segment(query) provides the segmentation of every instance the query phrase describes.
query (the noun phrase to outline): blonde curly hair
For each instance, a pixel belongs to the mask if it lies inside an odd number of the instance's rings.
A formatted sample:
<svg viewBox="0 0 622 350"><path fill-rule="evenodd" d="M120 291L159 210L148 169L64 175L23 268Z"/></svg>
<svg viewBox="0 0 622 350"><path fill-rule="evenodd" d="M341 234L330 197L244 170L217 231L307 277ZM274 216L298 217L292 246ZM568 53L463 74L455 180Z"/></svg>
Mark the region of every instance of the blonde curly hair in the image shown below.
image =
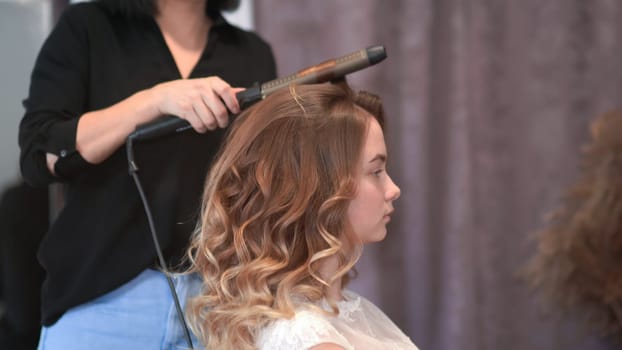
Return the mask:
<svg viewBox="0 0 622 350"><path fill-rule="evenodd" d="M552 213L550 225L537 234L537 252L525 270L526 274L533 286L542 290L552 305L560 305L564 311L577 310L584 314L591 325L603 335L622 340L622 111L613 111L602 115L591 124L592 141L583 150L582 173L580 179L568 190L561 207Z"/></svg>
<svg viewBox="0 0 622 350"><path fill-rule="evenodd" d="M327 286L339 279L346 281L361 252L361 245L351 231L346 213L350 201L355 195L357 170L370 121L374 117L383 125L382 103L377 96L365 92L355 93L347 85L319 84L297 86L274 93L239 116L233 125L207 179L202 204L201 218L188 253L192 266L191 270L199 273L204 281L202 292L190 302L189 316L195 330L208 349L254 349L256 333L272 319L293 317L297 300L315 302L326 297ZM338 257L339 267L334 276L321 276L318 271L319 263L330 257ZM338 312L335 302L329 300L334 313Z"/></svg>

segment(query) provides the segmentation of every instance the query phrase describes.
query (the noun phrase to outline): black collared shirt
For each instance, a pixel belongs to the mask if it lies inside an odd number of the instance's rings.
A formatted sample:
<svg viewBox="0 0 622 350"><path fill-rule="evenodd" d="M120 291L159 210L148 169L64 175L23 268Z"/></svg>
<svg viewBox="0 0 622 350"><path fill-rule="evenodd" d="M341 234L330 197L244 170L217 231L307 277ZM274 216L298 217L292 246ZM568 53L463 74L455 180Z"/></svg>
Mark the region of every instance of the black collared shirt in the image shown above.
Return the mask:
<svg viewBox="0 0 622 350"><path fill-rule="evenodd" d="M44 325L51 325L68 309L112 290L133 278L144 269L154 265L156 256L144 210L134 183L128 172L127 158L124 146L101 164L93 165L86 162L75 149L76 128L79 116L89 111L105 108L126 98L134 93L162 82L181 78L172 56L155 21L151 18L133 19L110 13L97 3L82 3L69 6L42 47L33 70L28 98L24 102L26 112L20 125L19 136L21 168L24 177L30 184L42 186L60 180L67 183L66 204L42 242L39 251L39 259L48 274L42 290L42 316ZM135 150L139 174L152 210L161 246L170 264L176 264L184 253L191 233L195 226L206 173L222 137L223 131L200 134L189 131L137 144ZM275 77L275 64L270 47L255 34L238 29L218 17L209 33L207 47L189 78L218 76L233 86L247 87L257 82L265 82ZM46 151L60 156L55 169L60 178L53 177L46 168L45 158Z"/></svg>

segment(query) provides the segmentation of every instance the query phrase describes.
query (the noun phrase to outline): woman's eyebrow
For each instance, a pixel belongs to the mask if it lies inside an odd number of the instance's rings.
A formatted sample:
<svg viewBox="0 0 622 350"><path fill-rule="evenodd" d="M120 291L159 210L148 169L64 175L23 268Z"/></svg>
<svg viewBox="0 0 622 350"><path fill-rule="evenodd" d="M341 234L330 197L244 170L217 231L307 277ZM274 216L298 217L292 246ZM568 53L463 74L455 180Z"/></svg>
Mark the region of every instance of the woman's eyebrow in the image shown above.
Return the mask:
<svg viewBox="0 0 622 350"><path fill-rule="evenodd" d="M376 161L380 161L384 163L386 163L386 158L388 157L384 154L379 154L381 153L377 154L368 162L371 163L372 163Z"/></svg>

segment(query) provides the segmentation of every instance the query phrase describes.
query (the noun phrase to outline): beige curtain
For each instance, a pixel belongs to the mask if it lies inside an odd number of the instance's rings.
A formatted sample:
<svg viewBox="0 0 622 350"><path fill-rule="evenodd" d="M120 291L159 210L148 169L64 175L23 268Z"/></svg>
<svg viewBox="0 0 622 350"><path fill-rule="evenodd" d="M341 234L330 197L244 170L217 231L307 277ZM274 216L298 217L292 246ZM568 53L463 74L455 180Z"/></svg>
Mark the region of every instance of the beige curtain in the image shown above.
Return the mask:
<svg viewBox="0 0 622 350"><path fill-rule="evenodd" d="M586 141L588 121L607 110L621 106L622 80L622 2L615 0L346 0L324 1L294 0L254 0L257 31L273 45L281 75L292 73L303 67L371 45L382 44L387 48L388 60L348 77L353 86L377 92L383 97L388 117L387 140L390 154L389 169L402 189L402 197L396 205L398 212L384 243L367 248L359 267L360 276L351 287L377 302L422 349L505 350L541 349L546 350L612 349L616 346L594 336L574 316L558 322L553 314L543 312L536 295L516 275L535 247L527 237L543 225L545 214L556 206L565 186L576 178L580 146Z"/></svg>

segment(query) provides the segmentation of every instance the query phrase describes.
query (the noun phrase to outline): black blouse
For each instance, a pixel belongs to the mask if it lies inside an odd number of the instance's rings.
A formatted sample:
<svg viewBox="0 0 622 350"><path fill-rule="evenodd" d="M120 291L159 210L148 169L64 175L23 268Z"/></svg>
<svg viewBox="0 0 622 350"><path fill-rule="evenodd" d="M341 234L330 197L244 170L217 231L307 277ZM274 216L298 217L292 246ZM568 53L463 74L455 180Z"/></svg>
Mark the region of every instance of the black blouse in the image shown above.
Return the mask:
<svg viewBox="0 0 622 350"><path fill-rule="evenodd" d="M60 180L67 183L65 206L42 241L39 251L39 259L47 273L42 292L42 316L44 325L51 325L68 309L108 292L127 282L143 270L154 265L156 256L144 210L134 183L129 173L124 146L101 164L93 165L85 161L75 149L76 128L79 116L89 111L105 108L126 98L134 93L162 82L181 78L173 58L156 23L152 18L132 19L110 13L97 3L79 3L67 9L43 45L32 73L29 95L24 104L26 111L20 125L19 136L22 175L30 184L41 186ZM161 246L169 263L174 266L184 254L191 233L195 226L206 173L223 135L223 130L201 134L189 131L135 144L135 151L139 174L152 210ZM208 45L189 78L218 76L232 85L244 87L274 79L276 72L271 48L258 36L230 25L221 18L216 18L208 36ZM45 152L60 156L55 168L58 177L52 176L46 167Z"/></svg>

